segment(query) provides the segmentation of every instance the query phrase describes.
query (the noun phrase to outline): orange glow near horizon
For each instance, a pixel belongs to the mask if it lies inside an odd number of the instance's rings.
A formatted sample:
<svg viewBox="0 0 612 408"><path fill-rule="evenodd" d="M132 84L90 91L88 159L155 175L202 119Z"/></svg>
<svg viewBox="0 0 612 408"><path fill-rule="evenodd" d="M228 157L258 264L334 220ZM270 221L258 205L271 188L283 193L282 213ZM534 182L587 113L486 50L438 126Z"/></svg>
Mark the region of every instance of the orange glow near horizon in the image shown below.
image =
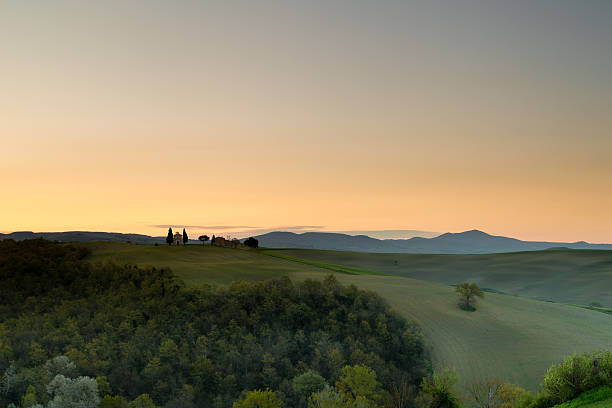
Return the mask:
<svg viewBox="0 0 612 408"><path fill-rule="evenodd" d="M245 225L263 228L298 225L321 226L321 231L407 229L441 232L473 229L527 240L612 242L612 57L608 7L561 5L552 16L538 14L533 5L502 5L526 16L520 23L505 20L494 6L479 7L470 23L452 10L393 5L355 10L348 1L309 8L298 3L264 10L217 4L205 10L190 2L180 6L112 3L87 6L67 1L56 7L40 4L37 9L16 2L0 5L0 186L0 231L94 230L165 235L158 224L237 227L219 231L241 231ZM560 23L567 18L576 30L566 33ZM446 20L439 31L431 32L432 21ZM190 236L217 231L195 229Z"/></svg>

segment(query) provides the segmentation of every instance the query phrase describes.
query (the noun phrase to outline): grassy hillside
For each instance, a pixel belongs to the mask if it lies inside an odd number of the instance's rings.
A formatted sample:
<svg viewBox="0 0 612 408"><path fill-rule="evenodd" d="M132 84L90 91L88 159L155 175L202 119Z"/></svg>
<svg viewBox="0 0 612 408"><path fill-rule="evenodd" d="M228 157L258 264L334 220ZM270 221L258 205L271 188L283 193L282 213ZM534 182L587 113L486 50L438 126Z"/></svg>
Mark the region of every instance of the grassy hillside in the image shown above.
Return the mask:
<svg viewBox="0 0 612 408"><path fill-rule="evenodd" d="M609 347L612 342L612 316L575 307L504 295L487 293L484 300L480 302L476 312L466 312L456 307L456 299L450 287L441 284L396 277L356 276L337 276L342 283L350 282L377 292L387 299L396 310L420 323L428 340L433 347L434 364L438 367L448 366L457 368L465 383L480 377L491 376L510 381L532 390L539 384L547 368L571 353Z"/></svg>
<svg viewBox="0 0 612 408"><path fill-rule="evenodd" d="M145 266L169 267L180 276L188 284L198 285L202 283L217 284L227 284L236 279L242 279L250 281L262 280L285 275L302 272L319 272L324 270L314 266L283 259L279 259L264 255L252 250L223 248L199 245L175 246L162 245L158 246L102 242L81 244L93 249L92 261L112 260L118 264L129 263Z"/></svg>
<svg viewBox="0 0 612 408"><path fill-rule="evenodd" d="M469 255L421 254L383 254L291 249L273 251L290 257L306 259L311 261L344 265L400 276L449 284L465 281L477 282L481 287L490 288L510 294L560 302L587 305L595 301L606 307L612 307L612 251L584 250L553 250L497 254Z"/></svg>
<svg viewBox="0 0 612 408"><path fill-rule="evenodd" d="M573 400L556 406L555 408L608 408L612 407L612 386L608 386L606 387L602 387L585 393Z"/></svg>
<svg viewBox="0 0 612 408"><path fill-rule="evenodd" d="M350 274L345 271L335 271L333 267L343 264L340 260L308 264L270 256L255 251L193 246L182 247L146 246L104 243L92 245L94 260L113 259L118 262L170 267L189 284L214 283L225 283L235 279L255 280L285 275L297 280L311 277L318 278L333 272L342 283L352 283L362 288L374 290L386 298L394 309L406 317L417 321L422 327L431 348L435 367L456 367L463 379L464 384L482 376L493 376L513 382L532 390L539 384L546 369L572 353L607 348L612 344L612 316L576 307L499 294L488 293L475 312L466 312L457 308L454 293L449 285L395 276L366 275L368 270L380 271L367 264L361 269L356 262L352 262L350 272L358 271L364 274ZM295 257L302 252L290 252Z"/></svg>

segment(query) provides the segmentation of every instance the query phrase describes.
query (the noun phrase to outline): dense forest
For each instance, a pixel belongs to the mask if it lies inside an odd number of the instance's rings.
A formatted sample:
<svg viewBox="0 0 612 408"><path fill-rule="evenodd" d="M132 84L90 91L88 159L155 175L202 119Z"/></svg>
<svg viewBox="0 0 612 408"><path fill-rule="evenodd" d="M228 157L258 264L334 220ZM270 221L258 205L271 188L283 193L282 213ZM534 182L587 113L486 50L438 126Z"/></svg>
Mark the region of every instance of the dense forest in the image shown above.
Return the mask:
<svg viewBox="0 0 612 408"><path fill-rule="evenodd" d="M408 398L407 389L418 385L430 370L422 335L418 327L393 313L385 302L375 293L342 286L330 275L322 281L307 280L296 284L286 278L253 283L235 282L228 287L187 288L169 269L139 268L131 265L93 264L86 261L87 250L78 246L38 240L14 241L5 239L0 245L0 407L12 404L26 408L37 406L153 407L248 407L252 398L266 398L269 406L302 407L340 392L351 396L364 407L374 400L379 405L392 405L393 398ZM90 403L70 405L71 395L92 393Z"/></svg>

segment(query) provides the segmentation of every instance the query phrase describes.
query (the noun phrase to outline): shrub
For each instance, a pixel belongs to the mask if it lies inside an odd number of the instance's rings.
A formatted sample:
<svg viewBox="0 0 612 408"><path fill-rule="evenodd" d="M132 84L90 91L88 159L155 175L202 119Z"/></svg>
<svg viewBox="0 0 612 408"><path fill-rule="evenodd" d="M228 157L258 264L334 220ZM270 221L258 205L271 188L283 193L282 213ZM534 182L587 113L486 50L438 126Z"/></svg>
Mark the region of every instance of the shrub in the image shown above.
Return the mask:
<svg viewBox="0 0 612 408"><path fill-rule="evenodd" d="M234 402L233 408L281 408L282 404L281 400L277 397L276 393L268 389L266 390L255 390L247 393L245 397L238 401Z"/></svg>
<svg viewBox="0 0 612 408"><path fill-rule="evenodd" d="M123 397L119 396L113 396L107 395L101 400L98 408L128 408L128 404L127 402Z"/></svg>
<svg viewBox="0 0 612 408"><path fill-rule="evenodd" d="M342 408L347 405L344 398L341 393L338 392L336 388L326 385L323 390L316 393L311 394L309 398L308 405L309 408Z"/></svg>
<svg viewBox="0 0 612 408"><path fill-rule="evenodd" d="M131 402L128 405L129 408L157 408L150 396L147 394L141 394L141 395Z"/></svg>
<svg viewBox="0 0 612 408"><path fill-rule="evenodd" d="M502 408L503 406L502 391L505 385L500 380L494 379L482 379L473 383L472 383L468 389L469 394L473 401L473 405L478 408Z"/></svg>
<svg viewBox="0 0 612 408"><path fill-rule="evenodd" d="M244 245L248 247L255 248L259 247L258 246L258 240L252 237L250 237L244 241Z"/></svg>
<svg viewBox="0 0 612 408"><path fill-rule="evenodd" d="M520 387L516 385L509 383L503 383L500 389L499 393L501 401L501 408L517 408L527 406L535 399L532 394Z"/></svg>
<svg viewBox="0 0 612 408"><path fill-rule="evenodd" d="M456 385L459 380L459 377L455 370L451 370L447 368L440 372L434 372L434 374L424 379L421 388L421 392L418 399L420 407L425 408L460 408L461 406Z"/></svg>
<svg viewBox="0 0 612 408"><path fill-rule="evenodd" d="M575 398L585 392L609 383L612 381L612 353L609 351L604 352L600 351L589 353L575 354L567 358L557 366L552 366L546 373L542 386L544 390L551 398L552 402L557 403L561 403Z"/></svg>
<svg viewBox="0 0 612 408"><path fill-rule="evenodd" d="M301 402L304 407L307 403L308 397L312 394L321 391L325 386L327 384L324 378L313 370L309 370L304 373L294 378L292 382L292 388L296 395L296 396Z"/></svg>

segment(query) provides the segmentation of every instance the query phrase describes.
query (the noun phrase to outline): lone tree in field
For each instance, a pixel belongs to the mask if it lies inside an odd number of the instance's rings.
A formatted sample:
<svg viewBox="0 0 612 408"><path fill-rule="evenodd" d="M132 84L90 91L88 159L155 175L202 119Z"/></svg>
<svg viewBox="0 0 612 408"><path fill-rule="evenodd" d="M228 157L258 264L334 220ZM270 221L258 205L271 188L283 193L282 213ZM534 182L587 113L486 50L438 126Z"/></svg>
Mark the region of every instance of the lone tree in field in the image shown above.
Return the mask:
<svg viewBox="0 0 612 408"><path fill-rule="evenodd" d="M208 241L209 241L209 237L206 235L202 235L198 237L198 241L199 240L204 243Z"/></svg>
<svg viewBox="0 0 612 408"><path fill-rule="evenodd" d="M474 283L464 282L456 285L455 291L459 296L459 305L462 309L471 311L475 310L476 297L484 298L484 294L482 290Z"/></svg>
<svg viewBox="0 0 612 408"><path fill-rule="evenodd" d="M213 234L211 241L211 245L214 245L215 243L215 235Z"/></svg>
<svg viewBox="0 0 612 408"><path fill-rule="evenodd" d="M258 240L252 237L250 237L244 241L244 245L248 247L255 248L259 247L258 246Z"/></svg>
<svg viewBox="0 0 612 408"><path fill-rule="evenodd" d="M182 237L183 244L185 245L187 244L189 239L187 234L185 228L183 228Z"/></svg>
<svg viewBox="0 0 612 408"><path fill-rule="evenodd" d="M172 228L170 227L168 231L168 234L166 238L166 242L168 245L172 245L173 241L174 241Z"/></svg>

